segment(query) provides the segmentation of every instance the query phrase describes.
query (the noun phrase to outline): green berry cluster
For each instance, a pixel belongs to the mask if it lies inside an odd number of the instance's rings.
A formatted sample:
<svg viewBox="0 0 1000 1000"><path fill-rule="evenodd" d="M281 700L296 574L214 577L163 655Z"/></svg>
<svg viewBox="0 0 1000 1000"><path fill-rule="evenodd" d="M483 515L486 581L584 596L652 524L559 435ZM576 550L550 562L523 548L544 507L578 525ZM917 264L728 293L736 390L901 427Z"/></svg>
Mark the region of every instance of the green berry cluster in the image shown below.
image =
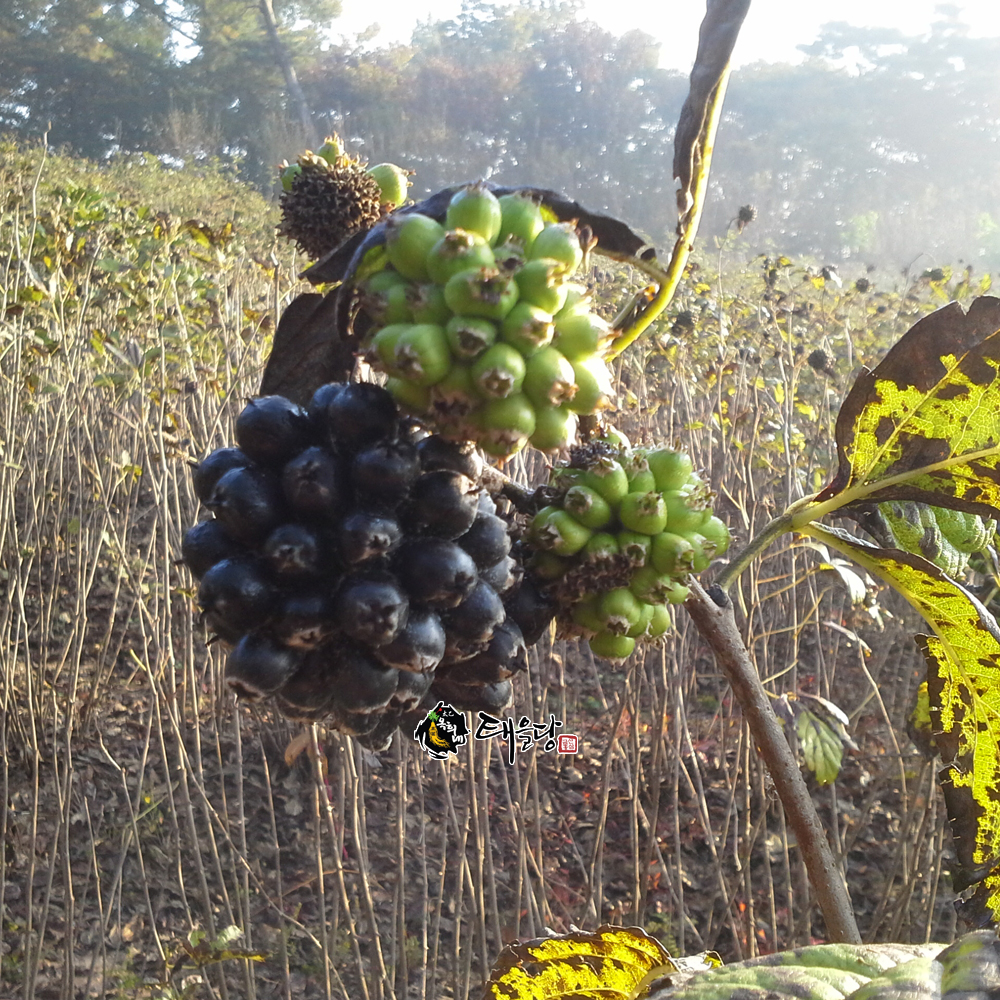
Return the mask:
<svg viewBox="0 0 1000 1000"><path fill-rule="evenodd" d="M936 565L948 576L955 577L963 575L968 567L970 556L987 548L994 540L996 523L973 514L911 501L892 501L879 504L878 509L888 541L902 550L922 555Z"/></svg>
<svg viewBox="0 0 1000 1000"><path fill-rule="evenodd" d="M570 622L589 636L593 653L611 659L623 659L632 653L637 641L650 641L663 635L672 627L668 606L683 602L690 592L684 582L690 573L702 572L714 556L723 554L730 544L730 529L712 512L710 488L694 471L690 455L668 449L630 448L619 434L613 440L575 449L569 466L553 469L550 483L559 490L559 499L535 514L526 538L535 553L530 567L536 575L549 580Z"/></svg>
<svg viewBox="0 0 1000 1000"><path fill-rule="evenodd" d="M367 361L389 375L387 387L401 406L431 423L449 439L476 441L491 457L508 458L529 442L543 451L557 451L575 441L578 415L595 413L610 404L612 381L601 355L613 336L609 325L590 310L588 288L570 280L585 255L574 224L546 221L544 209L529 197L517 193L497 197L481 183L460 189L451 200L443 223L414 211L389 217L386 239L387 267L366 279L361 287L362 307L374 325L367 347Z"/></svg>

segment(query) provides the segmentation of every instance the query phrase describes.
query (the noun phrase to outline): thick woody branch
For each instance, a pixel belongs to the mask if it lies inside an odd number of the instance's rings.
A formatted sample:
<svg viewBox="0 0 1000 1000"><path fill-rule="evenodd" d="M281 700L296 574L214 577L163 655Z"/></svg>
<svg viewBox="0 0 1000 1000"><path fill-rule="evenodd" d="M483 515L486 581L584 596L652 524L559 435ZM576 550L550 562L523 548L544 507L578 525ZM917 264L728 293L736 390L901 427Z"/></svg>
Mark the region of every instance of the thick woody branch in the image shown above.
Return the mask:
<svg viewBox="0 0 1000 1000"><path fill-rule="evenodd" d="M691 595L685 605L700 634L710 646L733 691L772 779L790 825L793 829L832 942L860 943L860 937L845 883L837 866L826 835L798 765L736 625L732 603L721 588L713 585L708 593L695 581L691 581Z"/></svg>

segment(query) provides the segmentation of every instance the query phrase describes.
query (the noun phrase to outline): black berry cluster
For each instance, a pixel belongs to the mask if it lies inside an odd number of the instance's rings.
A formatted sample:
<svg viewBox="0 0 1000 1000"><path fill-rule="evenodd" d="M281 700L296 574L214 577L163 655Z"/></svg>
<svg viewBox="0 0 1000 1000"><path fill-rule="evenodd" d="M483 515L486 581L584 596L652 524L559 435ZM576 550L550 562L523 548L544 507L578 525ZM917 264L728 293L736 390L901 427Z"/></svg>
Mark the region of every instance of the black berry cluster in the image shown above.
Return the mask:
<svg viewBox="0 0 1000 1000"><path fill-rule="evenodd" d="M522 583L507 524L480 483L483 462L473 448L430 435L410 418L401 417L390 394L373 383L333 383L320 387L307 410L278 395L252 400L236 420L237 446L215 450L194 468L194 491L212 516L190 528L183 540L183 559L200 583L198 599L207 629L230 647L226 681L241 696L257 699L271 696L286 716L306 720L331 719L336 726L375 747L385 746L403 715L443 698L459 709L498 711L510 703L512 674L523 668L525 641L534 643L553 615L542 595Z"/></svg>

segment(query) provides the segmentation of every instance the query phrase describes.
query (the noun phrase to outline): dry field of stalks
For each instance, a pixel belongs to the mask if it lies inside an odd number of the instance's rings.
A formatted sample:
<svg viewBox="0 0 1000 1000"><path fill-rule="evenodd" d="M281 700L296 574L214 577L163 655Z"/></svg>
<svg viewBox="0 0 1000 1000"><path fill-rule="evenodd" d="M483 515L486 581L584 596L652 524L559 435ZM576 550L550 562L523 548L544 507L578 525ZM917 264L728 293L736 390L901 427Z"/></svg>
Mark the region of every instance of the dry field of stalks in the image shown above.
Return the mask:
<svg viewBox="0 0 1000 1000"><path fill-rule="evenodd" d="M181 534L198 517L187 461L232 440L231 421L258 383L276 317L299 288L289 254L222 222L243 194L205 195L200 227L133 199L93 173L76 175L65 162L9 156L0 214L0 706L0 999L155 998L434 1000L475 998L499 950L510 940L607 922L643 925L678 955L714 948L729 960L825 937L796 846L732 697L682 609L668 639L615 669L575 642L542 640L515 686L515 716L556 717L581 740L577 756L521 752L510 767L503 743L471 741L459 759L434 763L403 733L378 757L324 728L288 723L268 708L237 704L223 683L224 653L204 643L190 575L178 562ZM709 477L740 544L790 501L821 486L830 471L833 418L856 369L875 360L924 311L974 292L962 277L881 275L839 288L798 263L745 259L734 237L692 273L665 321L619 365L623 428L637 441L683 442ZM921 672L906 610L882 590L853 605L845 566L788 536L744 575L736 603L745 638L770 692L826 696L848 713L855 742L834 785L812 786L868 940L948 940L955 933L946 824L932 764L919 755L904 730ZM610 312L633 277L599 268L590 275ZM516 478L537 483L545 468L538 454L511 463ZM817 347L830 356L826 373L806 363Z"/></svg>

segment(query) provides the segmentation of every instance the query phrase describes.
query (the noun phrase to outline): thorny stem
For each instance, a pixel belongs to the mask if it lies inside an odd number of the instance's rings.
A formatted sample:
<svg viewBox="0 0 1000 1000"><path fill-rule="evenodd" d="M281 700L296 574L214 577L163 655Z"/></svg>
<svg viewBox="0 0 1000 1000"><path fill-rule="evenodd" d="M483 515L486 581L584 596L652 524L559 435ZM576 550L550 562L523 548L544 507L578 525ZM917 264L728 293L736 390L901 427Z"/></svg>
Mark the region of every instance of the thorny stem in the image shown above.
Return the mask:
<svg viewBox="0 0 1000 1000"><path fill-rule="evenodd" d="M789 823L792 827L832 942L860 943L860 936L847 890L798 764L793 754L735 622L732 603L719 586L713 585L707 593L696 580L691 580L691 594L685 606L699 632L711 648L739 703L752 735L772 779Z"/></svg>

